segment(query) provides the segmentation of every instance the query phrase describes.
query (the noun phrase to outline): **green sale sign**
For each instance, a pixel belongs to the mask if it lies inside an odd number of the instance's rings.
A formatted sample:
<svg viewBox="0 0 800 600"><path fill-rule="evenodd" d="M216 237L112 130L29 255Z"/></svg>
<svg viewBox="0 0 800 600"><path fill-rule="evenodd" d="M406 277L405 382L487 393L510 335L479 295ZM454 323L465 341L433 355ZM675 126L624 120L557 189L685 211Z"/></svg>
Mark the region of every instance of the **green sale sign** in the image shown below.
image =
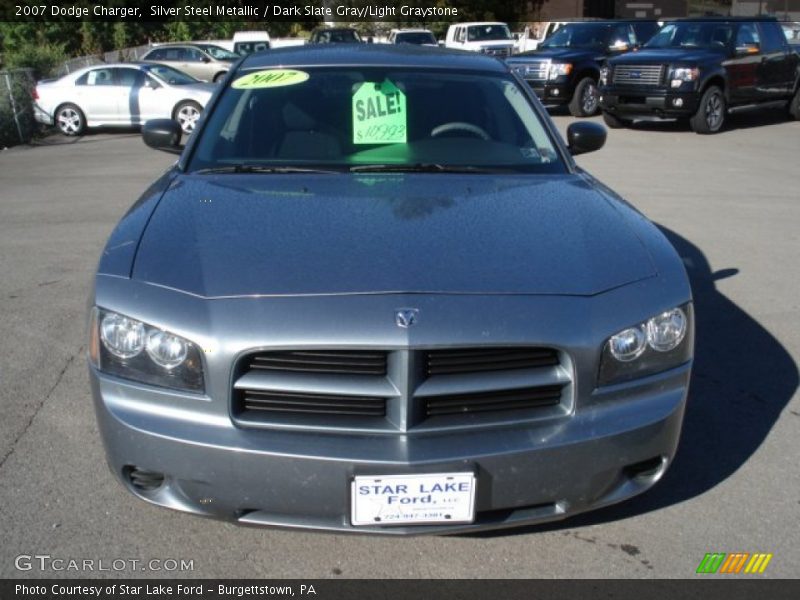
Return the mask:
<svg viewBox="0 0 800 600"><path fill-rule="evenodd" d="M353 125L353 144L388 144L405 143L407 139L407 123L406 100L405 94L388 79L383 82L363 82L353 94L352 101Z"/></svg>

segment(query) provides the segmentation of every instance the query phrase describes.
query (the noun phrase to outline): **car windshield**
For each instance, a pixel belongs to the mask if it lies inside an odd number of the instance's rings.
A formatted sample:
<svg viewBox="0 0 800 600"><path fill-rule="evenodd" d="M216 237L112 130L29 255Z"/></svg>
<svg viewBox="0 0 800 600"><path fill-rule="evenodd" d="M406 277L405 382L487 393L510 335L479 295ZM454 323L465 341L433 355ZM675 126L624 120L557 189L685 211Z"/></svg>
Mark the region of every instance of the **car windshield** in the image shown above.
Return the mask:
<svg viewBox="0 0 800 600"><path fill-rule="evenodd" d="M644 46L648 48L711 48L724 49L729 47L733 36L733 27L731 23L719 22L688 22L670 23L661 28Z"/></svg>
<svg viewBox="0 0 800 600"><path fill-rule="evenodd" d="M469 26L467 35L468 41L485 41L508 40L512 40L513 38L507 26L503 24L487 24L489 25Z"/></svg>
<svg viewBox="0 0 800 600"><path fill-rule="evenodd" d="M421 45L426 44L437 44L436 38L429 32L404 32L396 34L395 43L404 43Z"/></svg>
<svg viewBox="0 0 800 600"><path fill-rule="evenodd" d="M565 166L546 127L519 84L506 73L444 72L437 70L340 67L335 68L279 69L242 72L223 92L199 137L188 170L226 169L250 171L281 168L394 171L436 171L564 172Z"/></svg>
<svg viewBox="0 0 800 600"><path fill-rule="evenodd" d="M216 45L208 44L197 45L200 48L217 60L229 60L231 61L238 60L239 56L236 54Z"/></svg>
<svg viewBox="0 0 800 600"><path fill-rule="evenodd" d="M148 72L163 81L171 85L183 85L197 83L200 81L187 74L168 66L159 64L152 64L145 67Z"/></svg>
<svg viewBox="0 0 800 600"><path fill-rule="evenodd" d="M539 45L540 48L583 48L606 47L609 43L611 26L603 24L569 24L562 27L555 33Z"/></svg>
<svg viewBox="0 0 800 600"><path fill-rule="evenodd" d="M318 32L317 41L320 43L357 43L361 42L361 39L355 30L343 29L345 30L323 30Z"/></svg>

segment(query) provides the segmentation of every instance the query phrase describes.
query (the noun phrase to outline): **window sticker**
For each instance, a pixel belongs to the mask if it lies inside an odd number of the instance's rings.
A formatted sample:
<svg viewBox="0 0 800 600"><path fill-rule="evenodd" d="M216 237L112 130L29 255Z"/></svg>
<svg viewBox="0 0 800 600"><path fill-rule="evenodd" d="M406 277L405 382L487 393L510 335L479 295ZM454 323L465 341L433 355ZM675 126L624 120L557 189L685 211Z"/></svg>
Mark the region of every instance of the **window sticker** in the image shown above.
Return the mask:
<svg viewBox="0 0 800 600"><path fill-rule="evenodd" d="M407 143L407 122L406 97L404 93L388 79L382 83L376 82L363 82L354 93L352 99L353 133L353 144L388 144Z"/></svg>
<svg viewBox="0 0 800 600"><path fill-rule="evenodd" d="M299 84L309 80L309 75L307 72L289 69L273 69L250 73L234 81L231 87L235 89L257 89L279 87Z"/></svg>

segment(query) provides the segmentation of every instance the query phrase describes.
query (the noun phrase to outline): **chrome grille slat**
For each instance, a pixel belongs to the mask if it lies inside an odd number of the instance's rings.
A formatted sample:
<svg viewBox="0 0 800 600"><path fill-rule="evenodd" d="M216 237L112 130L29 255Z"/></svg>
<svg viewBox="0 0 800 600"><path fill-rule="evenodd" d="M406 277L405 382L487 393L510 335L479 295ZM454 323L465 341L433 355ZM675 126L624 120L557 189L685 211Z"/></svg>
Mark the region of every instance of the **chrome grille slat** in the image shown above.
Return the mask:
<svg viewBox="0 0 800 600"><path fill-rule="evenodd" d="M547 60L532 60L523 62L515 62L511 63L511 68L519 75L527 81L531 81L542 82L547 80L551 61Z"/></svg>
<svg viewBox="0 0 800 600"><path fill-rule="evenodd" d="M612 75L612 83L622 85L656 87L661 85L664 72L664 65L618 65L613 66Z"/></svg>

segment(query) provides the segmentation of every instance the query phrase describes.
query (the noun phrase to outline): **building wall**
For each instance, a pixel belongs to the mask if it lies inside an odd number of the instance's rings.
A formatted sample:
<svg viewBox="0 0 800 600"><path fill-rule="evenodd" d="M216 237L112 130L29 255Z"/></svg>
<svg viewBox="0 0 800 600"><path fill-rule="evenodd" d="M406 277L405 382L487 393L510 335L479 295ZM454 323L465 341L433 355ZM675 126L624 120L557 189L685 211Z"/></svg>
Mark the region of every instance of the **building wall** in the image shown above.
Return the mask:
<svg viewBox="0 0 800 600"><path fill-rule="evenodd" d="M616 0L615 16L619 18L653 18L682 17L687 15L688 4L687 0Z"/></svg>

